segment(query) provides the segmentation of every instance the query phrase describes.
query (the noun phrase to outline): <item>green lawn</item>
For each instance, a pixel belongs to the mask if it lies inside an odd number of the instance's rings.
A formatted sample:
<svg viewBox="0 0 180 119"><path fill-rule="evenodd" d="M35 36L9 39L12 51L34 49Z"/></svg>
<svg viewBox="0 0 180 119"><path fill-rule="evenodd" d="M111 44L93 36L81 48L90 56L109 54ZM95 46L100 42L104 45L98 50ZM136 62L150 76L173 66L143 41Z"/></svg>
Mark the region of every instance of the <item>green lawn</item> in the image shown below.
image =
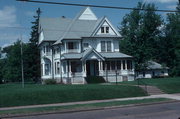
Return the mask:
<svg viewBox="0 0 180 119"><path fill-rule="evenodd" d="M167 93L180 93L180 77L176 77L172 78L162 78L146 79L141 79L142 81L149 85L153 85L158 87L162 90ZM131 82L123 82L119 84L133 84L137 85L137 81L133 81Z"/></svg>
<svg viewBox="0 0 180 119"><path fill-rule="evenodd" d="M156 102L169 101L170 101L170 99L162 98L156 98L154 99L149 99L133 100L121 101L105 102L100 103L84 104L78 104L66 106L60 106L44 107L33 108L21 109L6 110L0 111L0 113L1 115L18 114L36 113L46 112L63 111L71 110L88 109L104 107L119 106L123 105L136 104L143 104Z"/></svg>
<svg viewBox="0 0 180 119"><path fill-rule="evenodd" d="M0 107L16 106L27 105L44 104L53 103L72 102L77 101L98 100L103 99L120 98L131 97L142 96L146 95L144 91L141 89L137 87L133 86L111 85L100 85L96 84L92 85L50 85L30 84L25 84L25 88L22 88L20 84L3 84L1 85L0 86Z"/></svg>

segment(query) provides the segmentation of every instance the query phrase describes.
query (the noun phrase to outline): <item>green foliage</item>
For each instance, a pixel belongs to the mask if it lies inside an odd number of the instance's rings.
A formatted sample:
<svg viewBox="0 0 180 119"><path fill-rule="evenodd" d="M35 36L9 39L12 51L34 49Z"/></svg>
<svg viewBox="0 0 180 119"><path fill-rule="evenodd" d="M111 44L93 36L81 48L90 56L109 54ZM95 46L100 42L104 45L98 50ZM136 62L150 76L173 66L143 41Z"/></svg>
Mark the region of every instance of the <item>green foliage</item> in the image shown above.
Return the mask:
<svg viewBox="0 0 180 119"><path fill-rule="evenodd" d="M3 52L6 53L7 53L7 58L2 60L0 60L0 67L1 65L0 74L0 80L4 79L7 82L17 82L21 81L22 72L21 67L21 59L23 59L23 64L25 81L33 80L36 82L37 82L40 76L40 56L38 48L38 35L39 37L38 30L38 25L41 12L39 8L36 12L37 12L37 16L34 16L35 20L36 21L31 23L34 25L32 26L32 30L31 34L30 43L23 43L22 46L23 51L21 57L21 41L19 41L19 40L12 45L7 47L3 48Z"/></svg>
<svg viewBox="0 0 180 119"><path fill-rule="evenodd" d="M18 41L14 43L14 44L3 49L3 52L7 53L7 59L4 60L6 60L6 64L4 64L3 73L4 71L3 78L7 81L11 81L13 82L20 81L21 77L21 41L18 40Z"/></svg>
<svg viewBox="0 0 180 119"><path fill-rule="evenodd" d="M135 86L113 85L91 85L93 84L85 85L52 85L26 84L24 89L21 85L15 84L2 84L0 87L1 92L0 95L0 107L15 106L26 105L45 104L52 103L73 102L80 101L97 100L119 98L131 97L142 96L146 95L144 91L140 88Z"/></svg>
<svg viewBox="0 0 180 119"><path fill-rule="evenodd" d="M43 82L47 85L49 85L56 84L56 80L52 79L48 79Z"/></svg>
<svg viewBox="0 0 180 119"><path fill-rule="evenodd" d="M154 10L156 10L157 9L154 4L147 4L139 2L136 8L141 9L149 9L146 11L142 11L134 10L130 12L131 13L125 15L121 24L121 27L119 27L120 32L123 38L123 39L120 43L120 50L125 53L130 55L134 56L135 60L135 64L136 70L144 69L146 66L146 64L145 64L148 60L153 59L156 57L157 49L157 42L159 41L161 33L160 27L163 25L163 21L160 15L156 14Z"/></svg>
<svg viewBox="0 0 180 119"><path fill-rule="evenodd" d="M176 76L180 76L180 3L177 5L177 9L179 12L173 13L169 13L167 16L167 21L165 33L166 36L165 36L168 41L168 43L171 45L166 47L170 47L169 49L170 51L168 55L166 56L173 56L167 59L170 59L166 61L168 65L171 69L173 69L171 73Z"/></svg>
<svg viewBox="0 0 180 119"><path fill-rule="evenodd" d="M85 78L87 79L86 80L88 84L99 83L105 83L105 79L101 76L89 76Z"/></svg>
<svg viewBox="0 0 180 119"><path fill-rule="evenodd" d="M25 60L28 62L29 72L34 81L37 82L40 77L40 53L38 47L39 32L38 34L39 23L41 11L39 7L36 12L37 15L32 17L36 18L35 19L35 21L31 23L34 25L30 28L32 29L31 34L31 38L29 39L30 43L29 45L29 49L26 51L29 55L28 59Z"/></svg>

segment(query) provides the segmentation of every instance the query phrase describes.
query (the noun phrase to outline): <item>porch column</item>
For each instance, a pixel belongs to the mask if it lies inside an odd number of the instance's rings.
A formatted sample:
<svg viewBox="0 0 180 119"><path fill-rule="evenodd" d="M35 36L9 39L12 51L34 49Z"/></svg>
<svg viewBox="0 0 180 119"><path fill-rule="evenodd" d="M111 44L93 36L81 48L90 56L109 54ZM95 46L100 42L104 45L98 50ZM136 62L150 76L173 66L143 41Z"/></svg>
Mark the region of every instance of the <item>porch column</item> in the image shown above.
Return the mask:
<svg viewBox="0 0 180 119"><path fill-rule="evenodd" d="M99 72L101 69L101 61L98 61L99 68Z"/></svg>
<svg viewBox="0 0 180 119"><path fill-rule="evenodd" d="M121 60L121 70L123 70L123 60Z"/></svg>
<svg viewBox="0 0 180 119"><path fill-rule="evenodd" d="M71 77L71 61L69 61L68 65L69 63L69 73Z"/></svg>
<svg viewBox="0 0 180 119"><path fill-rule="evenodd" d="M100 64L101 62L101 70L103 70L103 62L101 60Z"/></svg>
<svg viewBox="0 0 180 119"><path fill-rule="evenodd" d="M127 70L127 60L125 60L125 70Z"/></svg>
<svg viewBox="0 0 180 119"><path fill-rule="evenodd" d="M45 63L43 63L42 66L42 76L46 75L45 74Z"/></svg>
<svg viewBox="0 0 180 119"><path fill-rule="evenodd" d="M85 59L84 65L84 69L85 73L87 72L86 69L86 61Z"/></svg>

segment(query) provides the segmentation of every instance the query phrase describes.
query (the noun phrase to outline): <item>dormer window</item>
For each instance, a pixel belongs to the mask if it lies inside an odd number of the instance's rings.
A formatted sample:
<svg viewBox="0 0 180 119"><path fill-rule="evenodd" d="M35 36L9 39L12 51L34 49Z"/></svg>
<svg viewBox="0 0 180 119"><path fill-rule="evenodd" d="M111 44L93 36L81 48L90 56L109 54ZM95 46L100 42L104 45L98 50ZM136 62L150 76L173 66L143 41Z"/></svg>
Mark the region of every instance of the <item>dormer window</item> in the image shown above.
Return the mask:
<svg viewBox="0 0 180 119"><path fill-rule="evenodd" d="M105 26L101 27L101 33L109 33L109 27Z"/></svg>

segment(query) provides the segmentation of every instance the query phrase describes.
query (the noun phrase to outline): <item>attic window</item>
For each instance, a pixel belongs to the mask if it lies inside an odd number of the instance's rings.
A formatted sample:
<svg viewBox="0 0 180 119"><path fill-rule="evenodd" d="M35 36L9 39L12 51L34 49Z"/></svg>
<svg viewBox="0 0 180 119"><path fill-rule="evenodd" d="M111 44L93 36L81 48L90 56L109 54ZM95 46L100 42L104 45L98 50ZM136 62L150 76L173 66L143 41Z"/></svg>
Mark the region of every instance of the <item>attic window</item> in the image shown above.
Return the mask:
<svg viewBox="0 0 180 119"><path fill-rule="evenodd" d="M104 33L104 27L101 27L101 33Z"/></svg>
<svg viewBox="0 0 180 119"><path fill-rule="evenodd" d="M109 33L109 27L103 27L105 26L101 27L101 33Z"/></svg>
<svg viewBox="0 0 180 119"><path fill-rule="evenodd" d="M109 33L109 27L106 27L106 33Z"/></svg>

